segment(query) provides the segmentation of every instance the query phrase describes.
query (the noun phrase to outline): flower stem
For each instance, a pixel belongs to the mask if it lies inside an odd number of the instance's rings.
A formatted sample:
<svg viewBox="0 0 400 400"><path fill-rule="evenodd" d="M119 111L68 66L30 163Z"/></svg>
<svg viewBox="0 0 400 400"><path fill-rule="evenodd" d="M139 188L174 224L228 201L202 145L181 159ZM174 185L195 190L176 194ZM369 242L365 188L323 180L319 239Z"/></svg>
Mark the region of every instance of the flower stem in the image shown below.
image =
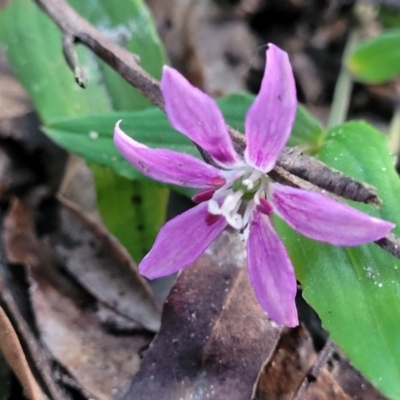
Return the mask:
<svg viewBox="0 0 400 400"><path fill-rule="evenodd" d="M351 74L345 65L345 61L349 54L352 52L359 40L359 34L357 29L355 29L350 32L345 48L342 59L342 64L338 79L335 86L334 94L328 124L328 128L335 126L344 122L346 118L347 114L353 86L353 82Z"/></svg>
<svg viewBox="0 0 400 400"><path fill-rule="evenodd" d="M389 151L395 155L397 160L396 163L396 170L399 174L400 168L400 109L400 77L397 77L395 81L396 99L396 104L393 116L390 122L388 130L388 143Z"/></svg>
<svg viewBox="0 0 400 400"><path fill-rule="evenodd" d="M400 103L398 102L395 109L394 113L389 126L388 133L388 143L389 151L394 154L399 154L400 152Z"/></svg>

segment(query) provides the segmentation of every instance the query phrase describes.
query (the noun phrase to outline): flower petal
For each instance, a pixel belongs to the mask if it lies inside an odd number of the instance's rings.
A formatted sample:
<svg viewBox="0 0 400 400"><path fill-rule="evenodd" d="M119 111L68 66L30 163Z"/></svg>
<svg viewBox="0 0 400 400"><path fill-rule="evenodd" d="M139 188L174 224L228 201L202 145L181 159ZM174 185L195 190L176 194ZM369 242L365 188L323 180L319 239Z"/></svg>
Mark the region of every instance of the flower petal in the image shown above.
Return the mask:
<svg viewBox="0 0 400 400"><path fill-rule="evenodd" d="M295 83L292 70L287 53L270 43L267 52L267 60L263 79L260 91L257 97L248 111L245 120L245 129L247 145L245 152L245 158L248 164L264 172L270 171L274 166L276 161L284 146L289 138L296 113L297 104Z"/></svg>
<svg viewBox="0 0 400 400"><path fill-rule="evenodd" d="M298 319L295 301L297 286L294 270L285 248L282 242L272 226L269 217L255 210L250 230L247 247L248 253L248 264L250 279L255 291L258 301L272 320L279 324L291 327L298 326Z"/></svg>
<svg viewBox="0 0 400 400"><path fill-rule="evenodd" d="M139 267L139 272L148 278L151 279L171 274L189 265L197 259L209 246L227 225L225 218L221 217L214 221L210 224L206 218L208 214L208 203L202 203L169 221L161 229L151 250L142 261Z"/></svg>
<svg viewBox="0 0 400 400"><path fill-rule="evenodd" d="M187 154L177 152L165 149L152 149L136 141L124 133L119 126L121 121L116 124L114 131L114 141L115 145L125 158L141 172L152 179L166 183L189 187L200 188L214 187L213 182L222 178L220 170L197 159Z"/></svg>
<svg viewBox="0 0 400 400"><path fill-rule="evenodd" d="M166 112L170 122L173 127L183 133L211 155L216 161L223 165L233 165L239 162L239 158L233 147L232 141L226 127L222 114L215 101L208 95L193 86L177 71L167 66L163 67L163 73L161 81L161 88L165 103Z"/></svg>
<svg viewBox="0 0 400 400"><path fill-rule="evenodd" d="M338 246L354 246L377 240L387 235L395 226L393 223L372 217L353 208L346 204L331 199L320 193L311 192L275 183L271 186L272 192L272 202L275 210L279 216L283 219L294 229L303 235L319 241L326 242Z"/></svg>

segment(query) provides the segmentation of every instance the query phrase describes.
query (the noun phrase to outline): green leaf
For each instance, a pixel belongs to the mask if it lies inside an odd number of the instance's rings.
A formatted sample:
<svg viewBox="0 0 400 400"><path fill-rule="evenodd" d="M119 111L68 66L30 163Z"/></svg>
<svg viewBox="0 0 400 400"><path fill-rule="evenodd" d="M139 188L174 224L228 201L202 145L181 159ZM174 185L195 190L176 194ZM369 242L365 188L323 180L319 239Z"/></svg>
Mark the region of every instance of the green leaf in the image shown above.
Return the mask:
<svg viewBox="0 0 400 400"><path fill-rule="evenodd" d="M149 251L149 245L152 245L157 234L165 221L169 191L167 188L161 188L148 181L133 181L117 175L110 168L102 167L98 165L91 165L95 179L99 177L96 187L98 207L109 211L102 216L109 230L123 243L126 249L140 261Z"/></svg>
<svg viewBox="0 0 400 400"><path fill-rule="evenodd" d="M144 176L130 165L118 151L114 145L112 138L114 126L119 119L123 120L121 127L136 140L152 147L161 147L194 155L200 157L198 151L191 141L183 135L172 129L165 115L158 109L153 108L135 112L116 112L107 114L67 120L54 123L45 128L47 135L62 147L78 154L87 160L112 169L122 176L129 179L140 179Z"/></svg>
<svg viewBox="0 0 400 400"><path fill-rule="evenodd" d="M308 112L303 105L298 105L296 116L288 144L288 146L302 146L306 150L313 152L315 152L321 144L325 133L319 121ZM217 101L228 124L240 132L245 132L244 122L247 111L255 99L255 96L247 94L232 94L218 100Z"/></svg>
<svg viewBox="0 0 400 400"><path fill-rule="evenodd" d="M315 118L306 110L304 106L298 105L297 111L295 120L290 138L288 142L288 146L300 146L312 153L316 152L322 143L325 133L319 121Z"/></svg>
<svg viewBox="0 0 400 400"><path fill-rule="evenodd" d="M34 104L37 111L45 123L60 117L75 116L106 112L111 110L111 100L103 85L95 84L101 79L94 56L82 48L78 48L80 62L89 69L90 83L85 90L78 87L74 80L73 75L67 66L62 54L60 33L54 24L38 7L32 0L15 0L3 10L0 16L0 39L5 48L7 57L19 80L27 91Z"/></svg>
<svg viewBox="0 0 400 400"><path fill-rule="evenodd" d="M82 46L78 47L79 59L89 79L89 86L84 91L76 85L72 74L65 62L61 49L61 36L57 28L43 12L31 0L15 0L0 16L0 38L6 48L8 58L18 77L28 92L45 124L60 118L83 116L95 113L108 113L114 110L132 110L147 107L149 102L110 68ZM131 252L134 259L139 260L143 254L143 248L149 249L155 239L155 229L160 226L160 220L165 218L165 189L142 183L132 183L123 185L120 177L110 171L94 167L94 174L100 213L109 228ZM165 60L163 49L158 38L148 10L142 0L95 0L89 1L69 0L79 13L103 30L105 34L116 40L140 56L142 67L158 78ZM140 233L137 229L137 221L142 220L142 210L132 204L131 199L134 190L137 196L139 190L144 204L153 204L152 211L146 218ZM88 159L97 163L102 156L101 145L96 156ZM126 233L121 228L121 218L124 218ZM158 204L154 203L153 199L159 199ZM131 237L136 239L133 246ZM142 241L137 241L139 233ZM112 199L116 202L111 208ZM114 147L110 141L106 144ZM131 174L128 178L136 177Z"/></svg>
<svg viewBox="0 0 400 400"><path fill-rule="evenodd" d="M193 155L200 158L199 152L192 142L183 135L172 128L165 114L156 108L150 108L145 110L132 112L120 112L63 120L51 124L45 128L47 135L62 147L80 155L87 160L113 169L120 175L129 179L139 179L144 177L126 161L116 149L112 141L113 131L116 121L122 119L122 127L126 133L140 142L154 148L165 148ZM315 149L321 144L324 133L320 125L303 107L299 105L295 123L293 128L291 141L292 145L302 144ZM234 94L218 100L219 105L228 124L240 131L244 132L244 116L255 97L242 94Z"/></svg>
<svg viewBox="0 0 400 400"><path fill-rule="evenodd" d="M157 79L161 77L162 66L166 63L164 51L155 29L150 13L142 0L119 0L115 1L103 0L86 1L78 0L69 0L70 4L102 32L111 39L132 52L140 56L140 64L148 73ZM130 85L111 68L99 59L98 62L103 82L111 99L113 110L135 110L148 107L152 104Z"/></svg>
<svg viewBox="0 0 400 400"><path fill-rule="evenodd" d="M394 7L386 6L383 4L379 6L378 17L379 22L383 25L384 28L399 28L400 26L400 12L398 8Z"/></svg>
<svg viewBox="0 0 400 400"><path fill-rule="evenodd" d="M360 44L348 58L346 64L351 72L360 80L369 83L379 83L387 81L397 76L400 72L400 29L392 29L383 32L383 33Z"/></svg>
<svg viewBox="0 0 400 400"><path fill-rule="evenodd" d="M277 220L278 229L286 244L295 267L297 276L302 284L304 297L318 313L325 328L329 331L332 338L348 355L353 365L359 369L374 385L390 398L400 398L400 350L398 336L400 325L400 261L374 244L369 244L357 247L342 248L316 242L305 238L295 233L282 222ZM399 179L394 169L394 159L388 152L385 137L373 128L362 122L352 122L334 128L329 131L320 150L319 157L325 163L356 179L364 181L376 186L384 203L383 207L379 210L363 204L351 204L355 207L371 215L395 222L400 227L400 215L398 211L398 200L400 196L400 186ZM397 235L400 230L396 227Z"/></svg>

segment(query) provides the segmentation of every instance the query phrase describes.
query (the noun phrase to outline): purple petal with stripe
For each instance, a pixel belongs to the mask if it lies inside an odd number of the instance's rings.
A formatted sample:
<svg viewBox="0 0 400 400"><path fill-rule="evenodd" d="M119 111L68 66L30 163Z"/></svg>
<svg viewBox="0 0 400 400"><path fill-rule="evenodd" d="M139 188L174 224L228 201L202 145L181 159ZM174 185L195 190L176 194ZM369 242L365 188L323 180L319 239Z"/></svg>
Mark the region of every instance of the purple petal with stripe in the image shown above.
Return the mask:
<svg viewBox="0 0 400 400"><path fill-rule="evenodd" d="M247 145L245 152L245 158L248 164L264 172L268 172L273 168L278 157L290 136L296 113L297 104L295 83L292 70L287 53L270 43L267 52L267 61L260 91L257 97L247 113L245 121L245 129Z"/></svg>
<svg viewBox="0 0 400 400"><path fill-rule="evenodd" d="M235 151L222 114L214 99L193 86L177 71L169 67L164 66L161 82L161 88L164 97L166 112L170 122L173 127L184 134L206 151L220 164L228 166L233 165L239 162L239 157Z"/></svg>
<svg viewBox="0 0 400 400"><path fill-rule="evenodd" d="M386 236L395 226L393 223L372 217L353 208L348 205L332 199L320 193L311 192L275 183L272 186L272 202L276 213L283 219L294 229L305 236L320 241L329 243L338 246L354 246L377 240Z"/></svg>
<svg viewBox="0 0 400 400"><path fill-rule="evenodd" d="M224 217L218 217L210 223L207 217L208 213L208 203L202 203L169 221L161 229L151 250L142 261L139 267L139 272L146 277L150 279L168 275L188 266L198 258L211 244L227 225L226 221Z"/></svg>
<svg viewBox="0 0 400 400"><path fill-rule="evenodd" d="M145 175L155 180L166 183L188 187L199 188L205 188L214 187L213 182L217 179L224 179L221 175L220 170L197 159L187 154L164 149L152 149L136 141L124 133L119 126L120 120L116 125L114 131L114 141L115 145L125 158L141 172Z"/></svg>
<svg viewBox="0 0 400 400"><path fill-rule="evenodd" d="M255 291L257 299L272 320L279 324L291 327L299 325L295 300L297 285L294 270L285 248L267 216L254 210L252 223L250 230L247 247L248 255L248 264L250 279Z"/></svg>

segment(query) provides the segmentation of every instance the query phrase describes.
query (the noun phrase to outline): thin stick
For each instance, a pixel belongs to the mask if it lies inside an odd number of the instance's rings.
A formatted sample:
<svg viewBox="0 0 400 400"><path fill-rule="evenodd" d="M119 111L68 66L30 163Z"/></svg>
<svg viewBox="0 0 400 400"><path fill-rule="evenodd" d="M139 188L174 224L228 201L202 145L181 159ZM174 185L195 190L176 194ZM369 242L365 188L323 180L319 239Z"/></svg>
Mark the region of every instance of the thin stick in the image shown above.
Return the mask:
<svg viewBox="0 0 400 400"><path fill-rule="evenodd" d="M345 65L345 61L350 53L352 52L359 40L358 30L356 29L350 32L345 48L342 59L342 64L338 79L335 86L334 94L328 124L328 128L341 124L346 120L353 86L353 82L351 74Z"/></svg>
<svg viewBox="0 0 400 400"><path fill-rule="evenodd" d="M306 392L311 382L316 380L327 361L331 355L335 345L329 338L323 348L319 354L317 360L309 371L304 378L300 386L292 400L301 400Z"/></svg>

